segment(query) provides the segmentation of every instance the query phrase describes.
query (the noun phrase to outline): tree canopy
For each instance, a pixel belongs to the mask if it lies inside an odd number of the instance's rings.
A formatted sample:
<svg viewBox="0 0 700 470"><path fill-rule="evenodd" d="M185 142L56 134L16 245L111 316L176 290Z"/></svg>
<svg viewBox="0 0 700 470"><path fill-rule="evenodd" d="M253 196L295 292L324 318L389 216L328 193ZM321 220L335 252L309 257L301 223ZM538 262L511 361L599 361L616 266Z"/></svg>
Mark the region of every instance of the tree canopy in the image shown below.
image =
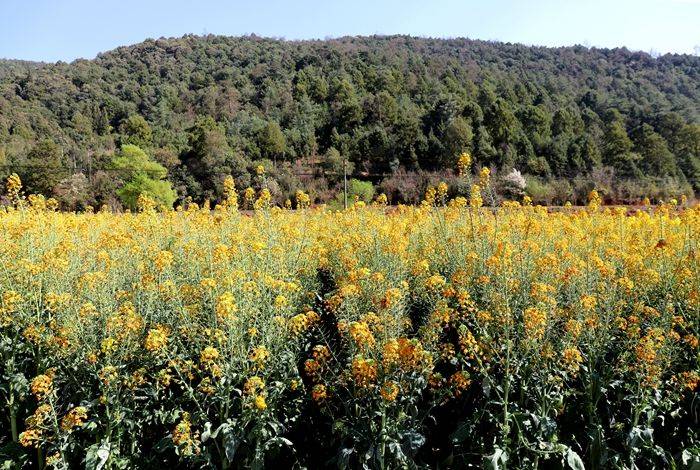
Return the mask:
<svg viewBox="0 0 700 470"><path fill-rule="evenodd" d="M167 177L182 198L202 199L220 196L224 177L232 173L240 185L249 182L256 161L267 160L288 173L279 190L293 191L298 175L337 167L346 159L357 177L450 168L461 151L471 151L476 165L509 171L513 168L540 178L572 179L609 166L617 178L674 178L700 188L700 58L688 55L665 55L657 58L632 50L576 47L550 48L461 39L426 39L403 36L348 37L321 41L285 41L255 37L226 37L209 35L153 40L103 53L93 60L48 64L0 60L0 178L14 171L26 178L27 190L50 194L82 173L97 204L109 198L104 170L121 146L136 145L169 170ZM334 184L331 173L323 184Z"/></svg>

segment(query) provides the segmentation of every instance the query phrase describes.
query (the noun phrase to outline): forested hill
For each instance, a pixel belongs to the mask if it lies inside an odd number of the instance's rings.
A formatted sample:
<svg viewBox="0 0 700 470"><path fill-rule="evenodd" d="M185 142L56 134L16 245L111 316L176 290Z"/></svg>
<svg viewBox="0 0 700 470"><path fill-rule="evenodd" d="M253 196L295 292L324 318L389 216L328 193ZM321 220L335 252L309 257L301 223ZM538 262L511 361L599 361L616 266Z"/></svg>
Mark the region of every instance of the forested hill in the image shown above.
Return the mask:
<svg viewBox="0 0 700 470"><path fill-rule="evenodd" d="M278 193L291 193L299 183L300 175L314 174L319 194L334 185L334 178L347 157L359 178L415 171L453 168L459 153L472 152L475 168L486 165L497 171L517 169L542 181L567 180L605 170L616 179L674 181L700 188L700 56L668 55L657 57L624 49L548 48L461 39L448 40L405 37L351 37L320 41L286 41L249 37L209 36L147 41L101 54L96 59L52 64L0 61L0 177L15 171L24 179L28 189L98 203L107 201L124 181L123 172L115 171L114 159L124 144L136 145L165 168L180 197L218 197L224 175L233 173L239 185L249 185L256 162L264 158L275 163Z"/></svg>

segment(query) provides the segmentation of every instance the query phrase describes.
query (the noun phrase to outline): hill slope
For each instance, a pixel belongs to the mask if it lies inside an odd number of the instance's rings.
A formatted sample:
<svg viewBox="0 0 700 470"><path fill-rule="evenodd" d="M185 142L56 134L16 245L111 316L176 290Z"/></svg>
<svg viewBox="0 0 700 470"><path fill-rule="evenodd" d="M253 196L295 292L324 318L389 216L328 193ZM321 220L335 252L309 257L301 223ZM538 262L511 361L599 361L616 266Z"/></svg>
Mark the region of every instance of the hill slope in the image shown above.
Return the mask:
<svg viewBox="0 0 700 470"><path fill-rule="evenodd" d="M543 178L571 178L607 167L619 178L674 178L700 187L700 56L668 55L657 58L624 49L547 48L460 39L448 40L405 37L352 37L321 41L281 41L255 37L187 36L182 38L152 40L104 53L94 59L52 64L0 61L0 176L16 170L37 190L51 192L77 174L86 174L82 189L92 201L104 201L119 183L108 166L115 149L126 142L140 146L166 167L181 196L217 197L223 175L233 173L242 185L249 181L251 162L268 158L278 165L280 191L292 191L298 175L325 169L331 182L347 156L358 175L388 174L402 167L410 171L451 168L461 151L471 151L477 164L506 169L513 167Z"/></svg>

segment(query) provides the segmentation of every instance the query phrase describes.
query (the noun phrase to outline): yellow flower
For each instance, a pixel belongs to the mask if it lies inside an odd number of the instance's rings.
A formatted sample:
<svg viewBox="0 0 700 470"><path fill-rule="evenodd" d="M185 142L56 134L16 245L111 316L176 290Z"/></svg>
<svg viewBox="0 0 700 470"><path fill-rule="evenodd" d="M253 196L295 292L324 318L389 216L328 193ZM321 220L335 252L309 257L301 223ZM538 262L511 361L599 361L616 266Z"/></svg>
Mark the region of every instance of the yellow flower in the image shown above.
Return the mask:
<svg viewBox="0 0 700 470"><path fill-rule="evenodd" d="M437 198L443 200L447 195L448 190L448 186L445 182L441 181L437 186Z"/></svg>
<svg viewBox="0 0 700 470"><path fill-rule="evenodd" d="M526 335L531 339L542 339L545 332L547 320L547 313L535 307L531 307L523 310L523 319Z"/></svg>
<svg viewBox="0 0 700 470"><path fill-rule="evenodd" d="M262 346L257 346L259 347L254 348L249 357L249 359L255 363L257 367L262 367L270 356L270 352L266 347Z"/></svg>
<svg viewBox="0 0 700 470"><path fill-rule="evenodd" d="M393 402L397 398L399 391L398 385L392 381L388 381L383 384L381 388L380 393L383 399L388 402Z"/></svg>
<svg viewBox="0 0 700 470"><path fill-rule="evenodd" d="M568 347L563 350L562 355L562 359L563 365L565 370L571 374L576 374L578 371L583 358L580 352L577 348L572 347Z"/></svg>
<svg viewBox="0 0 700 470"><path fill-rule="evenodd" d="M331 351L327 346L323 345L315 345L312 350L312 354L315 360L320 361L325 361L331 358Z"/></svg>
<svg viewBox="0 0 700 470"><path fill-rule="evenodd" d="M227 175L224 180L223 185L223 191L225 200L223 205L228 208L234 209L238 209L238 195L235 186L235 181L231 175Z"/></svg>
<svg viewBox="0 0 700 470"><path fill-rule="evenodd" d="M268 188L263 188L258 198L254 204L254 210L261 210L269 208L272 200L272 196Z"/></svg>
<svg viewBox="0 0 700 470"><path fill-rule="evenodd" d="M162 350L167 345L168 341L168 332L166 328L162 326L156 326L158 327L149 330L144 344L145 349L151 352L156 352Z"/></svg>
<svg viewBox="0 0 700 470"><path fill-rule="evenodd" d="M274 306L279 309L281 309L287 306L288 305L288 301L286 297L282 295L278 295L274 300Z"/></svg>
<svg viewBox="0 0 700 470"><path fill-rule="evenodd" d="M35 429L30 429L23 432L19 435L19 443L24 447L34 447L41 442L42 436L42 431Z"/></svg>
<svg viewBox="0 0 700 470"><path fill-rule="evenodd" d="M449 383L453 388L453 392L455 396L459 396L468 388L471 383L468 372L462 371L458 371L453 374L449 379Z"/></svg>
<svg viewBox="0 0 700 470"><path fill-rule="evenodd" d="M436 274L429 277L425 282L426 287L430 290L436 291L446 286L446 281L444 277L438 274Z"/></svg>
<svg viewBox="0 0 700 470"><path fill-rule="evenodd" d="M20 177L16 173L12 173L6 180L6 191L8 198L12 204L16 205L20 203L21 199L20 193L21 195L22 183Z"/></svg>
<svg viewBox="0 0 700 470"><path fill-rule="evenodd" d="M696 371L687 371L680 374L680 382L682 386L690 392L695 391L700 383L700 374Z"/></svg>
<svg viewBox="0 0 700 470"><path fill-rule="evenodd" d="M389 367L398 363L399 359L400 347L398 340L391 338L383 345L382 360L384 367Z"/></svg>
<svg viewBox="0 0 700 470"><path fill-rule="evenodd" d="M267 405L265 397L261 395L256 395L254 401L255 406L259 411L263 411L267 409Z"/></svg>
<svg viewBox="0 0 700 470"><path fill-rule="evenodd" d="M470 154L465 152L459 156L457 164L458 168L458 172L460 176L464 176L469 173L472 160Z"/></svg>
<svg viewBox="0 0 700 470"><path fill-rule="evenodd" d="M597 303L597 299L596 297L592 295L588 295L584 294L583 296L582 294L580 301L582 308L586 311L591 311L596 308Z"/></svg>
<svg viewBox="0 0 700 470"><path fill-rule="evenodd" d="M53 412L53 407L46 403L41 403L37 408L32 415L27 418L26 421L27 426L31 428L42 428L49 419Z"/></svg>
<svg viewBox="0 0 700 470"><path fill-rule="evenodd" d="M53 391L53 377L49 374L42 374L37 376L32 380L31 385L31 390L37 399L38 400L42 400Z"/></svg>
<svg viewBox="0 0 700 470"><path fill-rule="evenodd" d="M218 350L212 346L208 346L201 351L200 358L200 362L203 364L207 364L212 362L219 358L220 355Z"/></svg>
<svg viewBox="0 0 700 470"><path fill-rule="evenodd" d="M199 448L192 433L192 427L189 413L185 412L180 420L173 430L171 436L173 443L178 447L184 455L191 455L199 453Z"/></svg>
<svg viewBox="0 0 700 470"><path fill-rule="evenodd" d="M352 369L352 373L355 380L355 385L361 388L365 388L370 386L376 381L377 375L377 368L375 362L370 359L366 359L360 356L356 356L353 360L351 365Z"/></svg>
<svg viewBox="0 0 700 470"><path fill-rule="evenodd" d="M61 460L61 454L57 452L48 456L46 460L46 466L48 467L52 467L57 465Z"/></svg>
<svg viewBox="0 0 700 470"><path fill-rule="evenodd" d="M108 386L114 383L118 377L118 375L116 367L109 365L111 366L106 366L101 369L98 375L100 379L104 385Z"/></svg>
<svg viewBox="0 0 700 470"><path fill-rule="evenodd" d="M244 393L250 395L254 395L258 393L264 389L265 385L264 381L260 377L256 376L252 376L245 381L244 388Z"/></svg>
<svg viewBox="0 0 700 470"><path fill-rule="evenodd" d="M235 314L238 310L233 293L227 292L217 298L216 311L217 317L221 320L228 320L232 319Z"/></svg>
<svg viewBox="0 0 700 470"><path fill-rule="evenodd" d="M70 432L73 428L82 426L87 418L87 408L80 406L78 406L69 411L61 420L61 428L62 430Z"/></svg>
<svg viewBox="0 0 700 470"><path fill-rule="evenodd" d="M296 193L295 197L297 205L297 208L301 209L308 208L310 204L310 199L309 195L304 192L300 190L297 190Z"/></svg>
<svg viewBox="0 0 700 470"><path fill-rule="evenodd" d="M479 177L479 185L482 187L487 187L490 183L490 169L487 167L483 167L480 172Z"/></svg>
<svg viewBox="0 0 700 470"><path fill-rule="evenodd" d="M469 205L473 208L478 208L483 205L483 201L481 193L481 187L475 183L471 188L469 201Z"/></svg>
<svg viewBox="0 0 700 470"><path fill-rule="evenodd" d="M312 389L312 398L316 403L321 402L327 398L327 389L325 385L321 384L316 384Z"/></svg>
<svg viewBox="0 0 700 470"><path fill-rule="evenodd" d="M351 322L349 329L350 335L358 348L365 349L374 346L375 342L374 336L370 330L368 325L364 322Z"/></svg>
<svg viewBox="0 0 700 470"><path fill-rule="evenodd" d="M168 268L172 265L174 259L174 255L169 251L161 251L157 253L154 259L154 265L158 271L163 271Z"/></svg>

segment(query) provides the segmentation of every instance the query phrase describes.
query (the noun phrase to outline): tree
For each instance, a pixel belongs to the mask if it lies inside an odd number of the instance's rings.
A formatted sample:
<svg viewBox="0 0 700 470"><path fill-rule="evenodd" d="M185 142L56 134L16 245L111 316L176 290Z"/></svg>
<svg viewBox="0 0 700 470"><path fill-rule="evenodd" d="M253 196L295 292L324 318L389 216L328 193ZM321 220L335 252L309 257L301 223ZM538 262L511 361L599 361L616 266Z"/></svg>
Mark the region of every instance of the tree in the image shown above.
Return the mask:
<svg viewBox="0 0 700 470"><path fill-rule="evenodd" d="M258 144L261 150L263 157L273 160L276 164L277 158L282 157L286 149L286 140L278 122L274 121L268 121L267 125L260 132Z"/></svg>
<svg viewBox="0 0 700 470"><path fill-rule="evenodd" d="M364 171L426 170L445 171L453 165L452 158L463 149L471 149L477 163L508 172L512 166L543 175L587 179L594 167L613 166L620 177L663 177L672 165L659 138L641 129L644 123L651 125L671 153L677 177L695 181L698 156L687 142L688 127L700 123L700 88L696 87L700 58L687 55L652 58L625 50L566 48L549 49L460 39L438 40L407 37L361 37L289 42L258 38L211 37L162 39L101 54L98 59L65 64L22 65L0 61L0 144L7 157L1 174L20 173L35 190L49 193L72 173L85 172L96 201L111 203L110 171L100 176L99 190L95 178L121 144L135 144L164 166L177 191L198 201L219 198L224 175L231 174L240 182L252 160L286 160L299 171L311 171L315 158L333 147ZM26 170L37 161L42 166L54 160L59 176ZM47 139L59 145L52 150L41 143Z"/></svg>
<svg viewBox="0 0 700 470"><path fill-rule="evenodd" d="M635 134L635 151L640 154L641 158L639 163L640 167L645 173L662 176L670 176L676 174L677 168L674 156L670 151L665 140L648 124L643 124Z"/></svg>
<svg viewBox="0 0 700 470"><path fill-rule="evenodd" d="M245 171L246 162L241 158L239 154L230 147L226 137L224 128L211 117L207 116L198 119L192 127L188 129L188 136L189 150L182 156L186 171L184 183L191 195L200 198L219 198L221 182L224 175L237 174Z"/></svg>
<svg viewBox="0 0 700 470"><path fill-rule="evenodd" d="M493 142L489 133L485 126L481 126L476 129L476 137L474 140L475 159L479 162L487 166L494 162L497 156L497 152L493 145Z"/></svg>
<svg viewBox="0 0 700 470"><path fill-rule="evenodd" d="M142 148L149 148L152 144L152 129L146 120L140 115L131 115L121 123L119 130L122 135L120 140L122 144L130 144L138 146Z"/></svg>
<svg viewBox="0 0 700 470"><path fill-rule="evenodd" d="M676 150L679 166L683 173L690 181L696 191L700 191L700 123L693 125L686 125L679 133Z"/></svg>
<svg viewBox="0 0 700 470"><path fill-rule="evenodd" d="M26 192L30 194L35 193L39 194L50 195L55 187L62 179L70 174L65 161L62 149L53 141L49 139L45 139L35 145L29 153L26 160L26 164L18 174L25 185Z"/></svg>
<svg viewBox="0 0 700 470"><path fill-rule="evenodd" d="M326 178L333 182L336 182L342 180L345 171L348 175L352 175L354 168L354 163L347 161L341 156L340 152L333 147L331 147L324 155L322 163L322 168L324 169Z"/></svg>
<svg viewBox="0 0 700 470"><path fill-rule="evenodd" d="M624 126L624 123L619 120L615 119L607 125L603 146L603 161L605 164L615 168L618 173L624 176L630 176L637 172L635 161L639 158L637 155L631 152L634 145L630 139Z"/></svg>
<svg viewBox="0 0 700 470"><path fill-rule="evenodd" d="M351 131L361 120L363 115L363 111L354 86L351 81L345 78L335 80L333 88L331 106L331 111L334 117L333 122L336 128L343 133Z"/></svg>
<svg viewBox="0 0 700 470"><path fill-rule="evenodd" d="M551 125L552 117L543 106L526 106L520 114L519 118L523 124L525 134L532 144L533 148L536 153L542 154L548 144L551 137Z"/></svg>
<svg viewBox="0 0 700 470"><path fill-rule="evenodd" d="M112 168L119 173L125 184L117 190L117 194L124 205L133 210L137 209L137 202L140 195L147 195L161 205L170 209L178 196L173 189L170 182L163 180L167 175L167 169L149 158L145 152L135 145L125 144L112 160Z"/></svg>
<svg viewBox="0 0 700 470"><path fill-rule="evenodd" d="M443 158L443 168L451 168L456 162L457 157L464 152L471 151L471 147L473 136L472 130L468 121L460 116L456 116L447 126L445 130L444 143L447 153Z"/></svg>

